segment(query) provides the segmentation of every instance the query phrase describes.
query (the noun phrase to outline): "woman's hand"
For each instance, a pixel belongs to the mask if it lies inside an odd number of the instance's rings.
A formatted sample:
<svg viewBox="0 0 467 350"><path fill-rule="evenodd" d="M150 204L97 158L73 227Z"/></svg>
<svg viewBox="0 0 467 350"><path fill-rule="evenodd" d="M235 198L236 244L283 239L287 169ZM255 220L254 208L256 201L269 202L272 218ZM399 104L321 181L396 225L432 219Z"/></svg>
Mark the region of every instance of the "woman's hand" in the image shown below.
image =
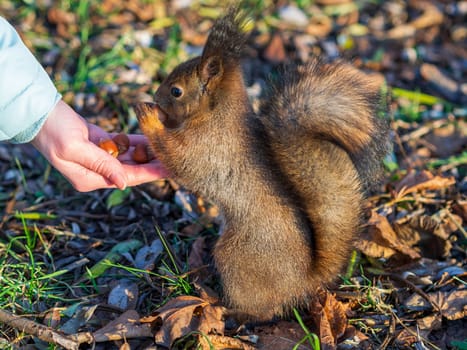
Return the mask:
<svg viewBox="0 0 467 350"><path fill-rule="evenodd" d="M47 159L50 163L68 179L75 189L83 192L103 188L117 187L123 189L127 186L132 186L162 178L168 176L167 172L157 160L152 161L146 164L137 164L131 161L130 157L126 154L120 157L121 161L113 157L97 145L100 140L110 138L110 135L95 125L90 124L63 101L59 101L56 106L50 113L46 121L32 143ZM128 135L130 139L130 146L147 142L143 135Z"/></svg>

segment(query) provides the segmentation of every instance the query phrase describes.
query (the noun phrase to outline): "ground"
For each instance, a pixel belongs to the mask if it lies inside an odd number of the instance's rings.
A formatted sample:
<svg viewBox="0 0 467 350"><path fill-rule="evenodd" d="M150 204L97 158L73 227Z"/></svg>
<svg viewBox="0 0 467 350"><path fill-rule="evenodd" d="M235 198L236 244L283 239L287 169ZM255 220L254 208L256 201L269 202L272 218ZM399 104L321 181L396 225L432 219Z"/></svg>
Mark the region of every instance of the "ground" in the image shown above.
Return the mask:
<svg viewBox="0 0 467 350"><path fill-rule="evenodd" d="M89 340L95 340L95 349L171 347L175 348L286 349L386 349L467 349L466 300L467 145L466 25L467 5L465 1L364 1L336 0L268 1L244 1L242 6L250 12L250 37L243 64L248 91L254 105L277 66L290 61L303 62L313 55L345 59L388 85L393 151L385 160L385 175L381 185L367 198L362 236L356 243L348 267L328 291L320 291L311 305L273 323L240 326L221 305L219 280L211 266L210 252L218 236L219 217L215 206L167 179L123 190L101 190L80 194L29 145L0 144L0 348L73 348L90 349ZM139 133L133 105L151 98L161 81L177 64L200 53L214 19L224 12L224 1L198 1L53 0L47 1L1 1L0 14L11 22L51 76L66 102L89 120L109 132Z"/></svg>

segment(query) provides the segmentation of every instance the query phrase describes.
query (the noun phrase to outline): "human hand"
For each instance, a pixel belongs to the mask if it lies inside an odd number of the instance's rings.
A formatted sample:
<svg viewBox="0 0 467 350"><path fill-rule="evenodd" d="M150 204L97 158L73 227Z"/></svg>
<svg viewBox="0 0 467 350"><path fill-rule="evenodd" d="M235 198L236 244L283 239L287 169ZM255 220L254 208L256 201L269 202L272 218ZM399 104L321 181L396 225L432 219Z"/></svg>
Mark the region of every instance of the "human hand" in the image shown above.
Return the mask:
<svg viewBox="0 0 467 350"><path fill-rule="evenodd" d="M144 164L135 164L128 155L122 155L118 160L96 145L100 140L112 137L97 126L90 124L63 101L59 101L56 106L50 113L46 121L32 143L46 158L52 165L66 177L76 190L84 192L102 188L112 188L116 187L123 189L127 186L132 186L162 178L169 174L157 160ZM130 147L140 143L147 143L143 135L128 135L130 140Z"/></svg>

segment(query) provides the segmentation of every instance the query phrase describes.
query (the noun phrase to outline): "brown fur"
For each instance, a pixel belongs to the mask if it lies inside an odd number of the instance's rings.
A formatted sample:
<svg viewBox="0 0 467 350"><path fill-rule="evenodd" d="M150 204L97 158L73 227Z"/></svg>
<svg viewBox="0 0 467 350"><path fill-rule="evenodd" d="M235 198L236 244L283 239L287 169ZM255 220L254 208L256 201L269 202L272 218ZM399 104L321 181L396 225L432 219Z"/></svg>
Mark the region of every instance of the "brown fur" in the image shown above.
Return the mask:
<svg viewBox="0 0 467 350"><path fill-rule="evenodd" d="M217 204L224 215L223 231L214 251L215 262L222 279L225 298L230 306L255 319L268 319L276 315L282 315L293 306L304 303L317 287L333 281L346 262L352 243L358 232L363 191L371 181L372 175L379 172L379 163L387 148L387 126L375 116L377 110L378 90L370 79L350 66L342 63L325 65L316 60L302 67L287 67L258 116L252 111L243 82L238 53L245 40L234 13L230 11L228 15L217 22L213 28L203 55L178 66L161 85L155 96L155 104L142 104L136 109L141 128L152 144L154 152L180 183ZM228 54L223 51L222 40L231 40ZM184 91L180 97L173 97L171 91L175 87ZM377 151L370 149L379 145Z"/></svg>

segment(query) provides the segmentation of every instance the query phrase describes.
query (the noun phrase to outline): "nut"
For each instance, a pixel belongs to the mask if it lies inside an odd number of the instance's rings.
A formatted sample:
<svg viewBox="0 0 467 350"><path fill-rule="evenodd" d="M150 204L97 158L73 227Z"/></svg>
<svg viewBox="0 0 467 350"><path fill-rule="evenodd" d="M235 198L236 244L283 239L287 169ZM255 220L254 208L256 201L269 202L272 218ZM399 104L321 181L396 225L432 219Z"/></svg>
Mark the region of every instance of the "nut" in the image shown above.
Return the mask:
<svg viewBox="0 0 467 350"><path fill-rule="evenodd" d="M104 139L99 142L99 147L106 151L111 155L116 158L117 157L119 153L117 145L113 140L109 139Z"/></svg>
<svg viewBox="0 0 467 350"><path fill-rule="evenodd" d="M138 163L148 163L152 158L149 154L147 147L145 144L136 144L132 157L133 160Z"/></svg>
<svg viewBox="0 0 467 350"><path fill-rule="evenodd" d="M128 151L130 145L130 141L127 135L123 133L120 133L113 137L112 139L115 143L117 146L118 150L118 154L122 154Z"/></svg>

